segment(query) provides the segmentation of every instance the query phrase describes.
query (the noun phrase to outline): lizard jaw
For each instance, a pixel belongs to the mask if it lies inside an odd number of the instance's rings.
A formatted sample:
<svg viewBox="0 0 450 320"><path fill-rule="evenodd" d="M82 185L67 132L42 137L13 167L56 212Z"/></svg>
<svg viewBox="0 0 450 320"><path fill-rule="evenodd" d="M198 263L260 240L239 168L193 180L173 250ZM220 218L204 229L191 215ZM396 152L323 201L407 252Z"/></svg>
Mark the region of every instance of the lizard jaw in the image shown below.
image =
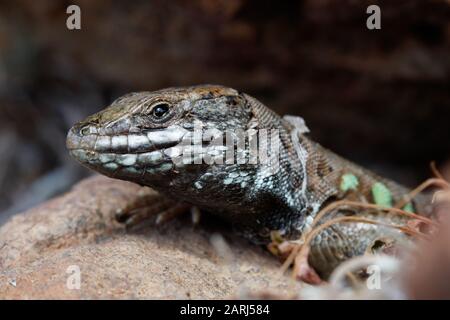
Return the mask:
<svg viewBox="0 0 450 320"><path fill-rule="evenodd" d="M179 126L173 126L161 129L148 131L142 134L136 134L102 135L98 133L95 127L83 126L80 131L80 125L72 127L67 136L66 144L70 154L73 157L83 165L108 176L125 179L130 179L138 176L151 175L155 173L161 173L173 169L172 159L167 151L180 143L187 131L187 130Z"/></svg>

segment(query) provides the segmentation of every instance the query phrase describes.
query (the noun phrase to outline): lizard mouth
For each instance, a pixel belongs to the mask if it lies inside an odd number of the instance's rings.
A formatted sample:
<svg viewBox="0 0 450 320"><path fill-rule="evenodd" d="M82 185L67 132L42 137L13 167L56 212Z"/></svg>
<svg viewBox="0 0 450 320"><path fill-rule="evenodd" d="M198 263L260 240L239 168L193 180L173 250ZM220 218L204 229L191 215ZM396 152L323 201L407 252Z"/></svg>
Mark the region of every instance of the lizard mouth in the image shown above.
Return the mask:
<svg viewBox="0 0 450 320"><path fill-rule="evenodd" d="M82 164L88 167L109 176L128 176L133 177L139 175L170 170L172 169L172 159L170 150L181 142L187 130L178 126L174 126L162 129L148 131L140 134L100 135L95 129L87 130L85 126L80 131L76 125L69 131L66 141L66 145L70 155Z"/></svg>

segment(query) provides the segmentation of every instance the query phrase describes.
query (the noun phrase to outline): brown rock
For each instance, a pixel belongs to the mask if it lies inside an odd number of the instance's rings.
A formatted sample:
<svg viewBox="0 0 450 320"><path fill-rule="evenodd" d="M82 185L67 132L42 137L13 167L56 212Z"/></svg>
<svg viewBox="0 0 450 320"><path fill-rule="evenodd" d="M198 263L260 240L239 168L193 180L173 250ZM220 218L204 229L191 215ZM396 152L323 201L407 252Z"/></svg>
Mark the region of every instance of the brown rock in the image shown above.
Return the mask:
<svg viewBox="0 0 450 320"><path fill-rule="evenodd" d="M149 225L141 227L138 231L127 231L114 220L114 212L135 197L140 187L131 183L96 176L82 181L66 194L14 217L0 228L0 297L10 299L35 298L77 299L96 298L226 298L239 296L243 294L260 294L266 291L283 297L294 297L300 286L288 276L278 277L280 262L263 250L234 235L227 227L202 225L194 228L188 219L178 219L158 228ZM67 283L73 278L71 268L79 268L81 277L80 289L68 289ZM223 237L216 235L219 230ZM225 258L223 249L228 252Z"/></svg>

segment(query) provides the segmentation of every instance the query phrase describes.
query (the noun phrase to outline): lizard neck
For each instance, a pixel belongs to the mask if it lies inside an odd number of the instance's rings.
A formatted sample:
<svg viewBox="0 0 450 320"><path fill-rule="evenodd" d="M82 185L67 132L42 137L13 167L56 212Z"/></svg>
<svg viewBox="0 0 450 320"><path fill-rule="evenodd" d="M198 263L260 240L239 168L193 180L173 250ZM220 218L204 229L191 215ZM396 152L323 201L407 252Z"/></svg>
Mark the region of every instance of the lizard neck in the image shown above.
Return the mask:
<svg viewBox="0 0 450 320"><path fill-rule="evenodd" d="M308 131L301 118L287 116L282 118L255 99L247 95L248 100L254 119L256 129L277 129L280 141L279 152L279 164L276 170L270 175L266 175L266 168L260 164L251 175L251 182L245 188L239 188L239 196L236 189L229 189L224 193L228 204L223 210L217 207L210 211L217 213L229 220L248 238L257 243L270 241L270 232L276 230L285 238L297 238L314 217L326 201L337 194L335 172L337 172L337 163L330 161L323 149L304 134ZM234 203L229 199L240 199ZM216 181L214 185L221 184Z"/></svg>
<svg viewBox="0 0 450 320"><path fill-rule="evenodd" d="M259 192L259 203L263 205L257 209L258 217L251 221L258 221L257 225L250 225L245 224L244 233L255 242L266 242L270 237L270 231L277 230L284 239L298 239L305 229L313 220L315 216L325 203L339 194L337 183L341 169L338 164L329 159L324 149L296 130L284 124L280 131L280 136L282 144L280 152L280 167L277 173L272 177L270 191L266 193L267 201L260 202L264 197L264 192Z"/></svg>

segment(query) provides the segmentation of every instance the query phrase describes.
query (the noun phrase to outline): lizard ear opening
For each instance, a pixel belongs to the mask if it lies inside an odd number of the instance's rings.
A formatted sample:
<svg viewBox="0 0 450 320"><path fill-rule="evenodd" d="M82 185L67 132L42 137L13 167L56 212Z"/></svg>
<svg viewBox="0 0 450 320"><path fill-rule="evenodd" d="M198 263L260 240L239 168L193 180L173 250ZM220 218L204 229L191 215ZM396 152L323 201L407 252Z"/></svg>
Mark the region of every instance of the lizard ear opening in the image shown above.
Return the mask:
<svg viewBox="0 0 450 320"><path fill-rule="evenodd" d="M299 132L300 134L309 133L310 131L302 117L289 115L286 115L282 118L285 120L295 127Z"/></svg>

